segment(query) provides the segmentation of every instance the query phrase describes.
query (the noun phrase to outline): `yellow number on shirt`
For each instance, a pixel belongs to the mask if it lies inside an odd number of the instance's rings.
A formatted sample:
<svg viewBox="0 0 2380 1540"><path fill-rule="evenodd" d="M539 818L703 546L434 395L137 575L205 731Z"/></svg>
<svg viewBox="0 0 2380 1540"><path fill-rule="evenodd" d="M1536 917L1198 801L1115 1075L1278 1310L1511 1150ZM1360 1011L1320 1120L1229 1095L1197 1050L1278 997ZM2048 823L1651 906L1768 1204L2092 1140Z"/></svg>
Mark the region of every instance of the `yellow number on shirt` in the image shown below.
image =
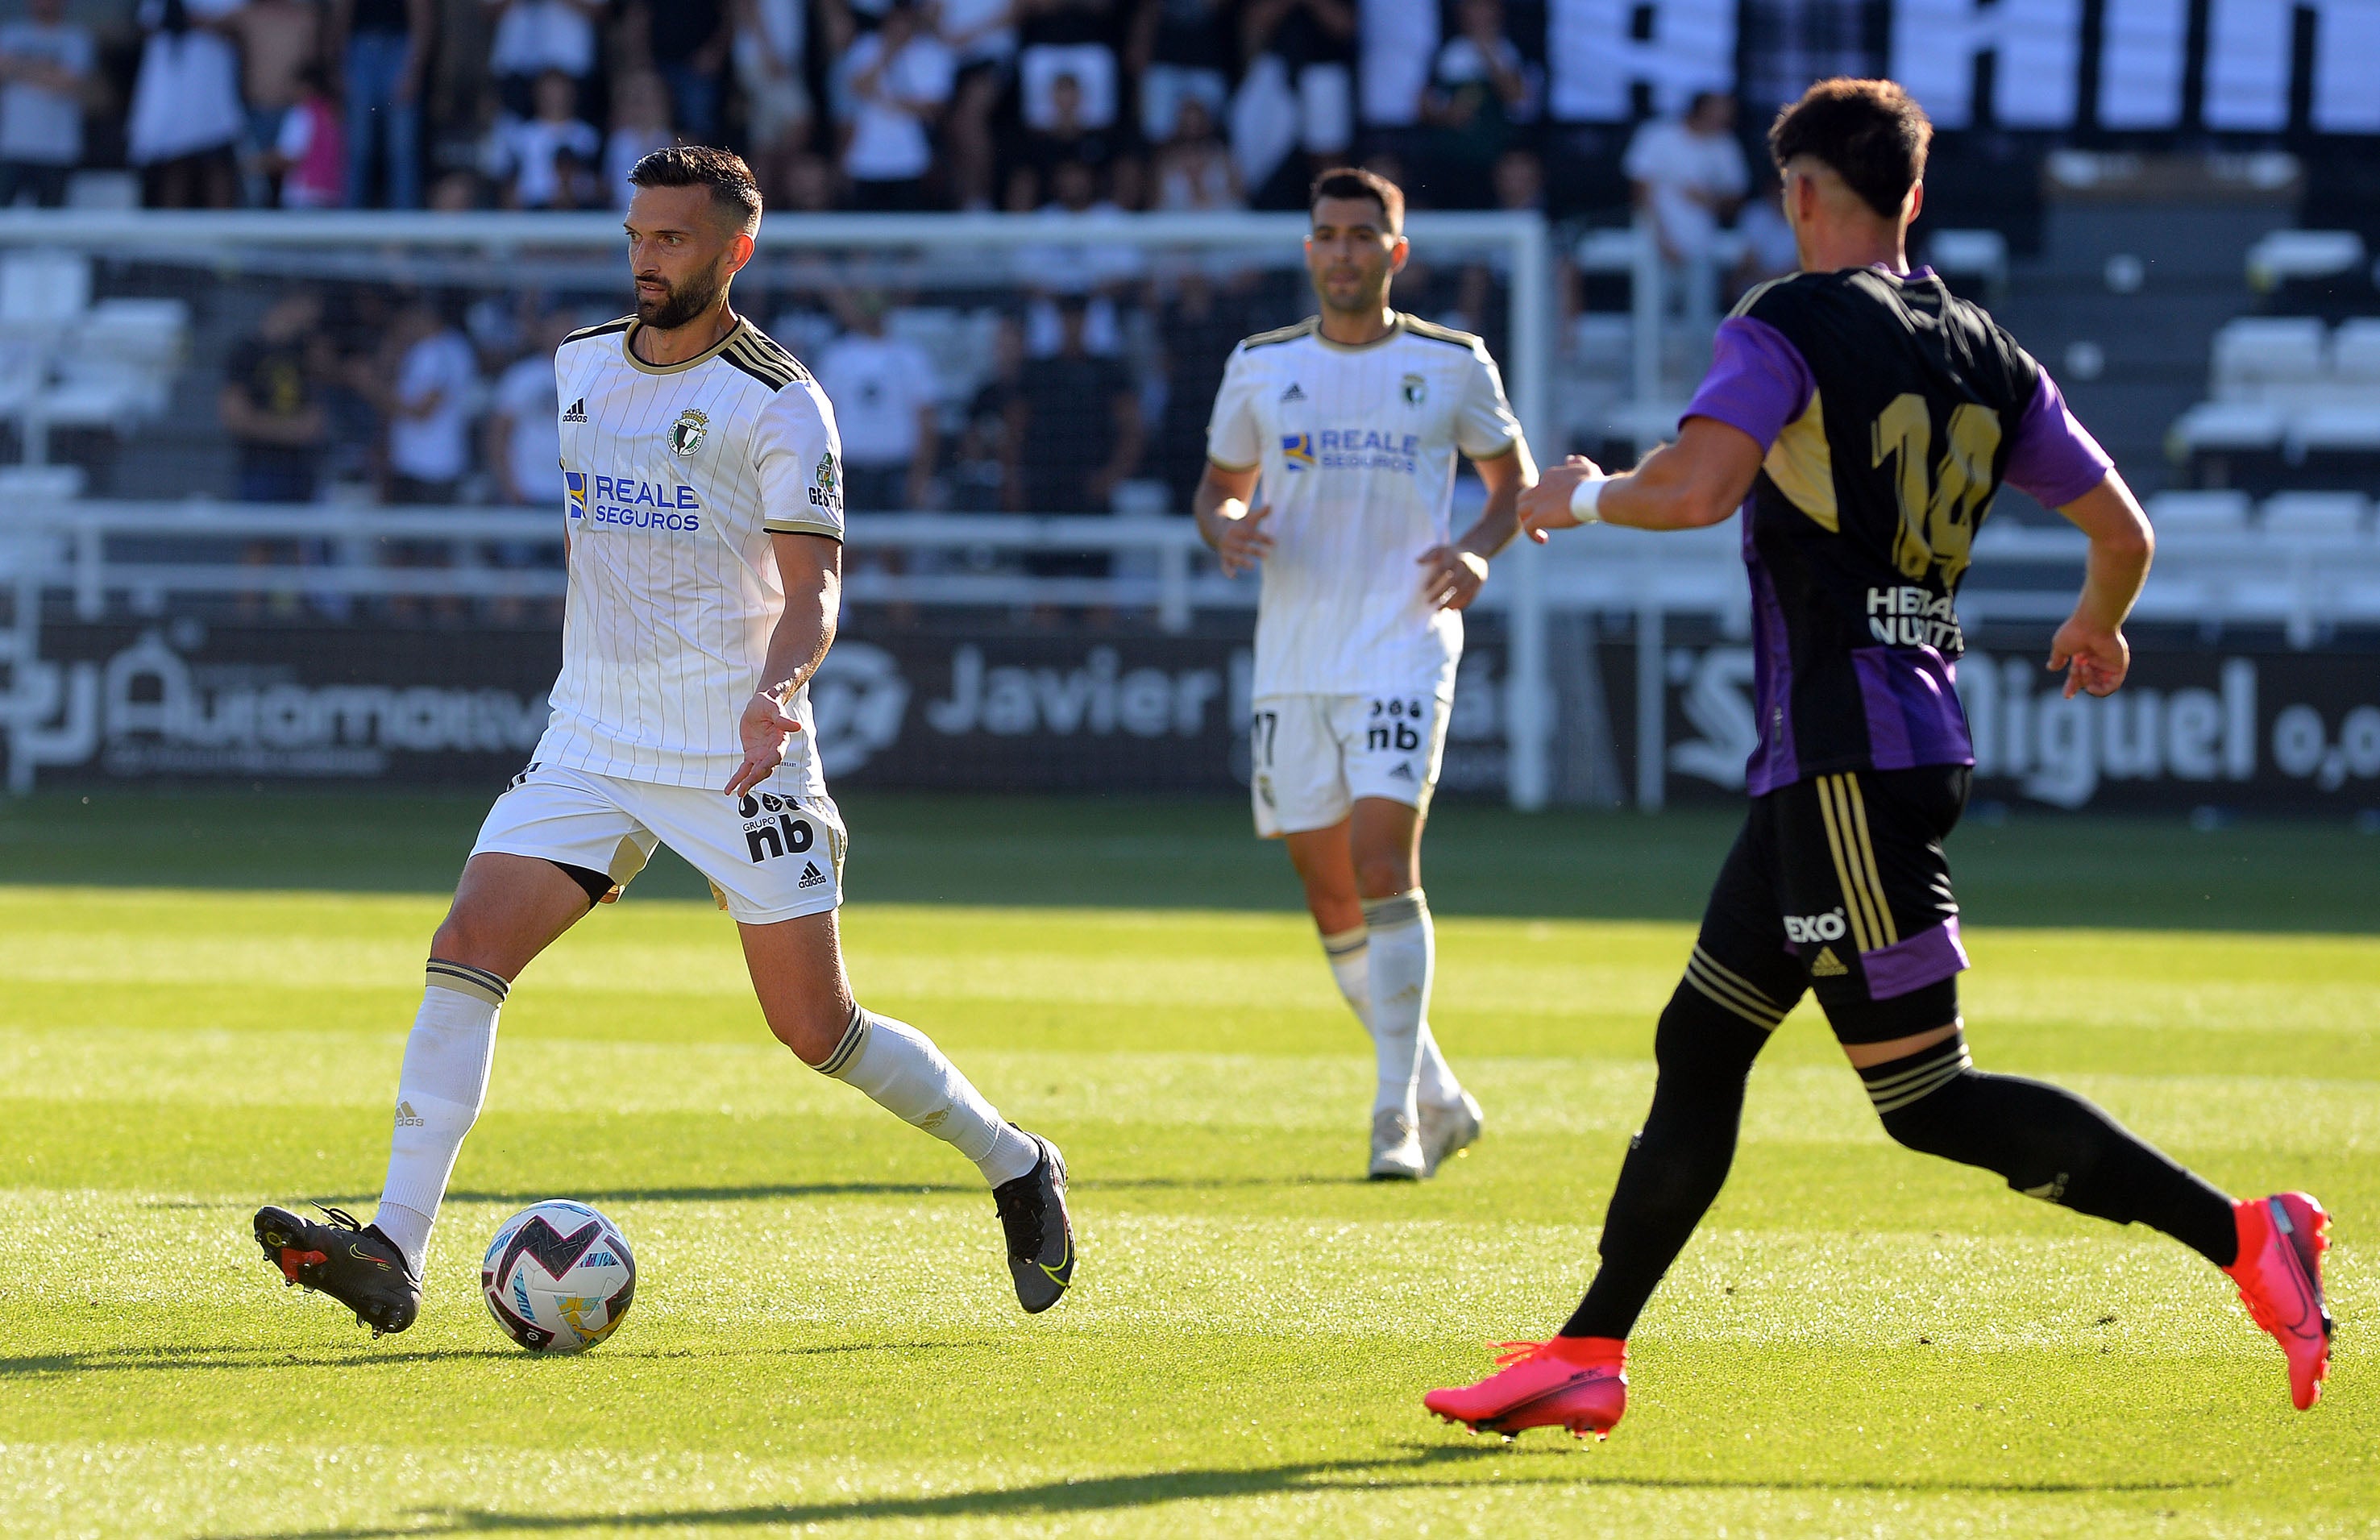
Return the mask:
<svg viewBox="0 0 2380 1540"><path fill-rule="evenodd" d="M1873 425L1873 467L1881 467L1888 457L1897 457L1896 494L1900 515L1891 557L1901 575L1916 580L1938 564L1945 585L1955 585L1970 562L1975 526L1993 490L1991 466L2001 437L2000 418L1987 407L1968 402L1953 408L1949 418L1949 443L1938 465L1932 455L1930 417L1923 396L1905 393L1889 403Z"/></svg>

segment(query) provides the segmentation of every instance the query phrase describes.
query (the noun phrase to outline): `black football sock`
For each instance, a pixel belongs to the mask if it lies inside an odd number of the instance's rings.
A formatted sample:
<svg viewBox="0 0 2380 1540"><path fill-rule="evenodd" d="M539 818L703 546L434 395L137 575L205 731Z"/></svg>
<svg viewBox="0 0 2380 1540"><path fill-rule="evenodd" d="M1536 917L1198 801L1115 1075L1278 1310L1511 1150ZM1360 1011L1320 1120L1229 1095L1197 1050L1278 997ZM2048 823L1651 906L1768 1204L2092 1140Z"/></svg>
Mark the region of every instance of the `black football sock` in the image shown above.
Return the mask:
<svg viewBox="0 0 2380 1540"><path fill-rule="evenodd" d="M2180 1240L2220 1267L2236 1260L2236 1228L2230 1199L2134 1135L2085 1098L2042 1082L1974 1071L1961 1034L1911 1056L1860 1071L1888 1134L1910 1148L1995 1171L2019 1192L2120 1224L2143 1222Z"/></svg>
<svg viewBox="0 0 2380 1540"><path fill-rule="evenodd" d="M1633 1138L1609 1207L1598 1247L1602 1264L1580 1305L1559 1335L1625 1339L1648 1299L1724 1183L1734 1153L1748 1071L1770 1035L1732 1009L1723 1008L1690 982L1681 984L1660 1020L1656 1037L1658 1077L1652 1106L1641 1131Z"/></svg>

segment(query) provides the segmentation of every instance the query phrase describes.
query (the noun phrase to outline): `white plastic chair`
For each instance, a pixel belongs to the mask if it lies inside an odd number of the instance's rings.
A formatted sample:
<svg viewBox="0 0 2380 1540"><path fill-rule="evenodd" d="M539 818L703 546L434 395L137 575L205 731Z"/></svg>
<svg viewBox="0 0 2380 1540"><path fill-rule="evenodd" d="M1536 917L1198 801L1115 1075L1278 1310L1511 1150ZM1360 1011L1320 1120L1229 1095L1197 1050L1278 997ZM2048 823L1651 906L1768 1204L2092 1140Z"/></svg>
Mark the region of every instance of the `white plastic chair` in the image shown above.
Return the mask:
<svg viewBox="0 0 2380 1540"><path fill-rule="evenodd" d="M2334 538L2357 536L2363 532L2370 508L2369 500L2361 493L2338 491L2300 491L2277 493L2265 501L2261 527L2266 536L2290 538Z"/></svg>
<svg viewBox="0 0 2380 1540"><path fill-rule="evenodd" d="M2145 507L2152 525L2160 539L2169 535L2181 537L2231 535L2247 530L2252 500L2246 492L2235 490L2170 491L2154 494Z"/></svg>

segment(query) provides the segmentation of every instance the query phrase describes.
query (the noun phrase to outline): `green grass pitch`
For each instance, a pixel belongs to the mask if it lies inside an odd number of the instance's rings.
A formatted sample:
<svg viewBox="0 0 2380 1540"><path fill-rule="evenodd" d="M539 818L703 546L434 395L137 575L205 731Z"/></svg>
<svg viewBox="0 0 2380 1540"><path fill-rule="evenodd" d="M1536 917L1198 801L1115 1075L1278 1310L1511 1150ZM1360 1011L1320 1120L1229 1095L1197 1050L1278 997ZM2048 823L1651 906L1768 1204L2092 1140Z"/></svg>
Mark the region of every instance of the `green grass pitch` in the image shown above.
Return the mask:
<svg viewBox="0 0 2380 1540"><path fill-rule="evenodd" d="M932 1033L1005 1110L1068 1150L1084 1261L1073 1298L1036 1320L1014 1309L989 1196L955 1156L792 1061L761 1029L728 926L682 870L658 869L527 972L505 1012L490 1109L463 1153L416 1329L377 1343L326 1301L280 1288L246 1233L255 1205L316 1195L369 1208L423 947L480 804L450 800L112 794L0 806L0 1532L42 1535L752 1534L2292 1534L2369 1533L2380 1521L2369 1218L2380 1209L2379 842L2338 830L2028 820L1961 831L1951 850L1970 898L1968 1024L1981 1062L2071 1085L2235 1191L2308 1186L2334 1210L2335 1378L2315 1413L2289 1411L2281 1361L2213 1270L2164 1238L2070 1215L1888 1144L1813 1011L1795 1014L1755 1072L1735 1177L1635 1336L1631 1413L1607 1445L1540 1431L1508 1448L1427 1419L1418 1394L1482 1371L1489 1341L1550 1331L1584 1286L1609 1185L1650 1090L1649 1040L1729 822L1443 810L1427 855L1442 949L1435 1026L1488 1111L1482 1145L1417 1190L1362 1182L1369 1052L1333 993L1281 862L1229 806L854 798L848 952L862 998ZM503 1214L550 1194L599 1202L638 1248L638 1299L618 1335L587 1356L541 1362L503 1340L475 1296L477 1250Z"/></svg>

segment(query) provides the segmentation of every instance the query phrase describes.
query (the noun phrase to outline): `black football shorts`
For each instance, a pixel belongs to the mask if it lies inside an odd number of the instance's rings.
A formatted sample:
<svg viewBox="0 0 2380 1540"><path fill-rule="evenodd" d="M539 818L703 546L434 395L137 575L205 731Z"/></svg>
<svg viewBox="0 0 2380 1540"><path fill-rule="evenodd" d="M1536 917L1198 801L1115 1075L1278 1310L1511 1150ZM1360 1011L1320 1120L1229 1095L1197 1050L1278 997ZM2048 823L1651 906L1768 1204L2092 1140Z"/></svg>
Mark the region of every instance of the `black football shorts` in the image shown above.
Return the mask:
<svg viewBox="0 0 2380 1540"><path fill-rule="evenodd" d="M1956 975L1968 965L1942 842L1965 809L1973 772L1962 765L1890 770L1862 770L1813 776L1755 799L1710 896L1686 980L1716 1003L1771 1029L1808 988L1815 992L1839 1039L1846 1044L1884 1041L1932 1030L1957 1020Z"/></svg>

